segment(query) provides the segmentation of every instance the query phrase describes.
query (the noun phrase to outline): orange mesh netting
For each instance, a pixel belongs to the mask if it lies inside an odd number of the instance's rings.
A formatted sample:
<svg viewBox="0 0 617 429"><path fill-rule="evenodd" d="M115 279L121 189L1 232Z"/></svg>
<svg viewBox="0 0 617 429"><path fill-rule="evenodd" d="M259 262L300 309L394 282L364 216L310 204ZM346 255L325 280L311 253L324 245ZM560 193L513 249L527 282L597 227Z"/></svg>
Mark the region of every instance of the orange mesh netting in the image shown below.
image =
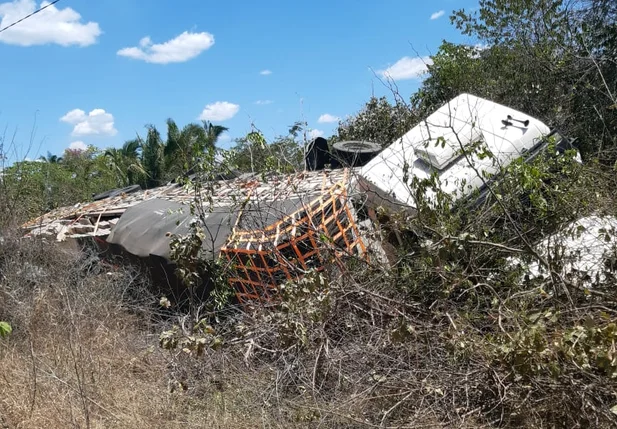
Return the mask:
<svg viewBox="0 0 617 429"><path fill-rule="evenodd" d="M366 248L360 236L347 200L347 177L327 189L323 184L321 195L291 214L260 230L243 230L235 227L226 245L221 249L221 253L230 263L229 284L235 288L237 299L244 304L253 301L270 301L277 296L280 284L288 280L297 280L309 269L322 271L328 263L341 264L344 257L354 255L367 259Z"/></svg>

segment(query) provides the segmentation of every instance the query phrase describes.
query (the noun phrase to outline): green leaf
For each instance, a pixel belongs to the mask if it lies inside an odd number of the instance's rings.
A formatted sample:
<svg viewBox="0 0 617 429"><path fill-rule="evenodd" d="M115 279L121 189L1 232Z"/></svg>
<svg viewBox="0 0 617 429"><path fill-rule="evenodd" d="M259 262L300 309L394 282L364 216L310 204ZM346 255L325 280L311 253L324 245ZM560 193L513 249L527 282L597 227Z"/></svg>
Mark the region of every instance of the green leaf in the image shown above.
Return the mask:
<svg viewBox="0 0 617 429"><path fill-rule="evenodd" d="M8 322L0 321L0 337L5 338L12 333L12 328L10 324Z"/></svg>

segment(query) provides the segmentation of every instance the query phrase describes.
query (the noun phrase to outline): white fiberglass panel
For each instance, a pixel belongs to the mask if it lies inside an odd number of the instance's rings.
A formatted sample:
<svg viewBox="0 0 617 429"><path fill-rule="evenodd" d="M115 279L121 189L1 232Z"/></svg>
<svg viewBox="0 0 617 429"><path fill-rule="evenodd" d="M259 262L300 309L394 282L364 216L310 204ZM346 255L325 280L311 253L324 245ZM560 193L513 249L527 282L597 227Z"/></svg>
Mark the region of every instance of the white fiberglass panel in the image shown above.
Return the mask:
<svg viewBox="0 0 617 429"><path fill-rule="evenodd" d="M411 177L426 178L434 171L438 172L443 191L453 194L465 182L464 195L482 185L483 181L481 175L485 173L492 174L498 171L499 166L506 165L525 151L531 149L542 137L551 131L547 126L538 120L508 107L468 94L462 94L449 102L414 127L400 139L392 143L366 165L360 169L360 173L365 180L400 203L414 207L407 183ZM481 142L477 150L485 149L492 155L483 158L472 150L470 144ZM509 125L504 125L503 121L509 121ZM523 123L528 120L527 126Z"/></svg>

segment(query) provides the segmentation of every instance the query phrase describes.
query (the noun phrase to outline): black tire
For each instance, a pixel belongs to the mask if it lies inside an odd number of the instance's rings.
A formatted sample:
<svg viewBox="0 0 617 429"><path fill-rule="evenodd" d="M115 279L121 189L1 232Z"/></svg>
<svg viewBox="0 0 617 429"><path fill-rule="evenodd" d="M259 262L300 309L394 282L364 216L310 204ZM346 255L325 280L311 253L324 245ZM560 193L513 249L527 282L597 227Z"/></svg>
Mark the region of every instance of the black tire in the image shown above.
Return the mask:
<svg viewBox="0 0 617 429"><path fill-rule="evenodd" d="M333 156L343 165L349 167L356 167L363 166L376 156L382 149L380 145L374 142L362 141L341 141L333 144Z"/></svg>
<svg viewBox="0 0 617 429"><path fill-rule="evenodd" d="M121 194L128 194L136 192L142 189L140 185L133 185L123 188L119 188L110 190L93 196L93 200L96 201L108 198L112 198Z"/></svg>

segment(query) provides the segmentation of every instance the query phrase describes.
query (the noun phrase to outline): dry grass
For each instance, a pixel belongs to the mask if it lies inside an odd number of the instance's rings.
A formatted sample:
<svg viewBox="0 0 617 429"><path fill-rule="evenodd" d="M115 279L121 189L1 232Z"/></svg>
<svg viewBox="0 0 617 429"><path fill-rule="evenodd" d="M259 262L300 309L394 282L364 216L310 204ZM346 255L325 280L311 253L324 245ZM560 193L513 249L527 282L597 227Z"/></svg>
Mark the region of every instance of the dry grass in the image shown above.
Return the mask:
<svg viewBox="0 0 617 429"><path fill-rule="evenodd" d="M278 344L286 323L269 320L269 310L242 317L243 323L264 335L260 338L248 337L235 343L231 341L238 324L230 320L216 327L230 343L221 350L209 350L199 359L179 351L162 350L158 345L159 333L173 322L174 316L156 314L156 297L150 295L143 277L127 268L113 273L93 255L75 253L51 244L5 238L0 254L0 320L10 321L14 329L11 337L0 341L0 424L10 428L185 428L190 427L239 428L348 427L368 427L383 414L382 406L399 402L406 393L393 393L389 387L376 380L370 365L399 363L408 358L402 349L382 349L375 345L388 336L385 326L364 326L366 319L358 320L352 330L367 329L363 332L339 332L340 341L329 345L333 349L296 347L274 356L258 347ZM418 408L411 427L437 427L431 398L426 403L421 388L413 395ZM411 360L397 370L405 385L417 390L424 370L412 371ZM372 353L363 362L357 359L363 352L363 343L382 358L375 361ZM316 341L324 340L324 327L318 327L310 337ZM400 422L398 411L393 408L388 417ZM430 378L442 376L440 372L430 374ZM337 323L332 329L339 330L344 326ZM374 391L366 396L367 385Z"/></svg>
<svg viewBox="0 0 617 429"><path fill-rule="evenodd" d="M260 392L244 384L256 375L249 373L236 388L232 385L224 391L206 386L201 389L199 397L171 389L167 375L173 362L158 347L158 327L153 324L156 317L152 312L153 297L148 295L145 283L131 270L109 274L94 258L60 250L57 246L36 242L21 242L6 240L0 252L0 320L9 320L14 330L10 338L0 341L0 424L10 428L157 428L216 427L223 428L256 427L261 414L254 404ZM233 383L235 374L221 374Z"/></svg>

